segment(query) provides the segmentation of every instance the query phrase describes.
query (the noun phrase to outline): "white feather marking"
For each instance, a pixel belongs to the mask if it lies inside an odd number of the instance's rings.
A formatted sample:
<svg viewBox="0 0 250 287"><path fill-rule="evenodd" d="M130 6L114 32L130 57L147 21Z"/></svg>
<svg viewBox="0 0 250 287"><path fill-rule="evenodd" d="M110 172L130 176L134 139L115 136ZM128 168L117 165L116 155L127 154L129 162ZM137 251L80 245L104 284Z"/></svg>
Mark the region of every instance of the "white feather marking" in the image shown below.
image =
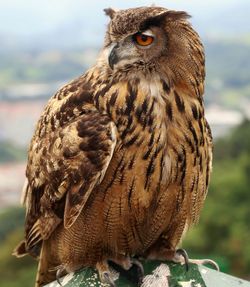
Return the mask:
<svg viewBox="0 0 250 287"><path fill-rule="evenodd" d="M26 178L23 186L21 196L21 200L20 198L21 205L24 205L26 203L27 195L28 191L27 193L28 187L28 182L27 178Z"/></svg>
<svg viewBox="0 0 250 287"><path fill-rule="evenodd" d="M99 184L102 181L108 167L113 156L113 155L117 141L117 135L116 137L117 131L115 124L112 121L110 125L111 129L111 140L112 138L111 151L110 158L106 163L100 174L98 182Z"/></svg>
<svg viewBox="0 0 250 287"><path fill-rule="evenodd" d="M161 87L160 78L156 76L149 79L145 79L141 81L141 88L144 92L146 94L150 95L150 97L154 97L156 100L155 104L154 111L153 111L159 123L162 123L161 130L161 143L166 143L167 145L167 136L166 115L166 111L165 107L166 107L164 99L162 96L162 92L163 91L158 88ZM169 180L171 169L171 162L170 158L166 152L166 154L163 164L163 175L162 182L163 184L167 183L168 178Z"/></svg>
<svg viewBox="0 0 250 287"><path fill-rule="evenodd" d="M154 33L149 29L144 31L143 30L142 34L147 36L154 37L155 37Z"/></svg>

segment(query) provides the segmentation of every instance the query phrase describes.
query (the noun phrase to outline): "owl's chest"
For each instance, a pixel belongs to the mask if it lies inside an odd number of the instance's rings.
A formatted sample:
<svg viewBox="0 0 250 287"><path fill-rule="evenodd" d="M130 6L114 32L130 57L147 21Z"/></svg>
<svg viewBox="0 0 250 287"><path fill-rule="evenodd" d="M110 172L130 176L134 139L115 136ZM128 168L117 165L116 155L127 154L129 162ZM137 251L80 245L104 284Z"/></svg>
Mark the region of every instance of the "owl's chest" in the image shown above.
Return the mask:
<svg viewBox="0 0 250 287"><path fill-rule="evenodd" d="M122 190L132 198L135 193L139 194L139 201L143 200L142 192L148 200L153 192L167 180L170 168L168 152L168 119L164 97L164 91L162 82L159 79L153 78L148 80L144 79L135 79L128 82L119 82L119 84L113 85L111 89L104 95L100 92L96 98L98 102L98 108L104 110L110 117L114 123L117 129L117 143L113 158L109 169L111 174L108 178L107 182L111 182L112 188Z"/></svg>
<svg viewBox="0 0 250 287"><path fill-rule="evenodd" d="M138 211L138 206L148 208L155 191L166 182L168 175L169 160L167 152L167 135L166 120L162 112L162 116L157 102L152 98L144 101L138 104L134 101L134 105L126 105L125 109L118 111L115 123L117 128L117 145L110 167L110 176L108 180L110 186L112 182L113 193L118 197L122 194L127 200L125 205L129 208L133 208Z"/></svg>
<svg viewBox="0 0 250 287"><path fill-rule="evenodd" d="M151 148L162 142L167 135L167 119L165 103L162 97L162 90L159 89L157 83L153 82L146 83L145 81L141 81L139 85L127 84L126 89L120 89L117 93L116 104L112 108L113 94L107 99L106 105L107 111L111 116L117 128L119 140L122 145L128 148L132 146L142 147L147 145Z"/></svg>

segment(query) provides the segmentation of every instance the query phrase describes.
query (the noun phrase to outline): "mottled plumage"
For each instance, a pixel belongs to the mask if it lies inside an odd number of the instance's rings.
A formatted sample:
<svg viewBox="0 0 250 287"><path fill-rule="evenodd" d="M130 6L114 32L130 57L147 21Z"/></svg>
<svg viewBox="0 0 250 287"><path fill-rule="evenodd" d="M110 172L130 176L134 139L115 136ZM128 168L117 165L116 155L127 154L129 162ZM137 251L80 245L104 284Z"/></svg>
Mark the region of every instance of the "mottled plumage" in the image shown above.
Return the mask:
<svg viewBox="0 0 250 287"><path fill-rule="evenodd" d="M107 8L106 12L111 18L106 34L104 46L95 66L83 75L65 86L52 97L40 118L30 145L27 169L27 184L24 191L24 199L27 209L25 229L25 239L17 248L15 252L20 256L26 252L41 259L37 279L37 287L55 279L55 270L70 272L85 266L97 267L102 278L102 270L108 270L107 260L112 260L129 269L129 259L135 255L147 258L170 259L174 257L176 248L188 227L197 222L202 205L206 196L211 168L212 150L212 141L209 127L204 115L203 97L205 70L205 64L203 48L198 36L187 21L188 15L184 12L171 11L161 7L142 7L118 11ZM153 43L147 46L140 46L136 39L138 34L144 42L153 38Z"/></svg>

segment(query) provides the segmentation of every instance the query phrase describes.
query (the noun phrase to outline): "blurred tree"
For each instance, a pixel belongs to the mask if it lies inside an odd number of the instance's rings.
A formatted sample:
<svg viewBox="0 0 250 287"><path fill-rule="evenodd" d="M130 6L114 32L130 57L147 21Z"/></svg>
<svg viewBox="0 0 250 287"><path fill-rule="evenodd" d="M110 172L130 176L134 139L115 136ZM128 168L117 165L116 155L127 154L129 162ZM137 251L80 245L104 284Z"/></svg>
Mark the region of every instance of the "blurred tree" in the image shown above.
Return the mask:
<svg viewBox="0 0 250 287"><path fill-rule="evenodd" d="M0 163L6 162L21 161L25 160L26 158L26 150L27 149L16 146L12 143L7 141L2 141L4 142L0 142Z"/></svg>
<svg viewBox="0 0 250 287"><path fill-rule="evenodd" d="M20 227L23 226L24 222L24 216L25 212L23 208L12 207L1 211L0 214L0 243L5 240L9 233L10 233Z"/></svg>
<svg viewBox="0 0 250 287"><path fill-rule="evenodd" d="M17 243L22 240L23 236L24 210L20 208L11 208L0 212L0 279L0 287L30 287L34 285L36 268L36 261L30 257L25 257L19 260L11 255L14 248Z"/></svg>
<svg viewBox="0 0 250 287"><path fill-rule="evenodd" d="M224 138L218 139L215 145L214 154L215 161L216 163L222 160L233 158L232 159L238 158L241 155L246 155L250 156L250 121L246 118L239 127L235 128L233 132Z"/></svg>
<svg viewBox="0 0 250 287"><path fill-rule="evenodd" d="M250 178L250 121L246 120L227 137L219 140L215 143L214 156L214 167L209 192L201 218L200 223L190 233L184 244L186 248L191 250L196 254L201 254L216 258L220 261L230 263L230 270L235 275L242 276L246 278L250 276L250 247L249 243L250 233L250 194L249 190Z"/></svg>

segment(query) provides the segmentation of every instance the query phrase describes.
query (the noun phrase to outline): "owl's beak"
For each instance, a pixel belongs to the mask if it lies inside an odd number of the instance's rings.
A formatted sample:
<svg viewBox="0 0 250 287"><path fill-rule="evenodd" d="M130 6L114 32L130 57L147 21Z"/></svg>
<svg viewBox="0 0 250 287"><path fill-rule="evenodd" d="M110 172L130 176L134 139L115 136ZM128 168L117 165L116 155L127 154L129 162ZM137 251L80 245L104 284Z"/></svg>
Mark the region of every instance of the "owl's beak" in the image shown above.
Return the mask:
<svg viewBox="0 0 250 287"><path fill-rule="evenodd" d="M119 58L117 54L117 49L119 46L117 43L112 49L109 55L108 60L109 65L112 70L113 70L114 66L119 60Z"/></svg>

